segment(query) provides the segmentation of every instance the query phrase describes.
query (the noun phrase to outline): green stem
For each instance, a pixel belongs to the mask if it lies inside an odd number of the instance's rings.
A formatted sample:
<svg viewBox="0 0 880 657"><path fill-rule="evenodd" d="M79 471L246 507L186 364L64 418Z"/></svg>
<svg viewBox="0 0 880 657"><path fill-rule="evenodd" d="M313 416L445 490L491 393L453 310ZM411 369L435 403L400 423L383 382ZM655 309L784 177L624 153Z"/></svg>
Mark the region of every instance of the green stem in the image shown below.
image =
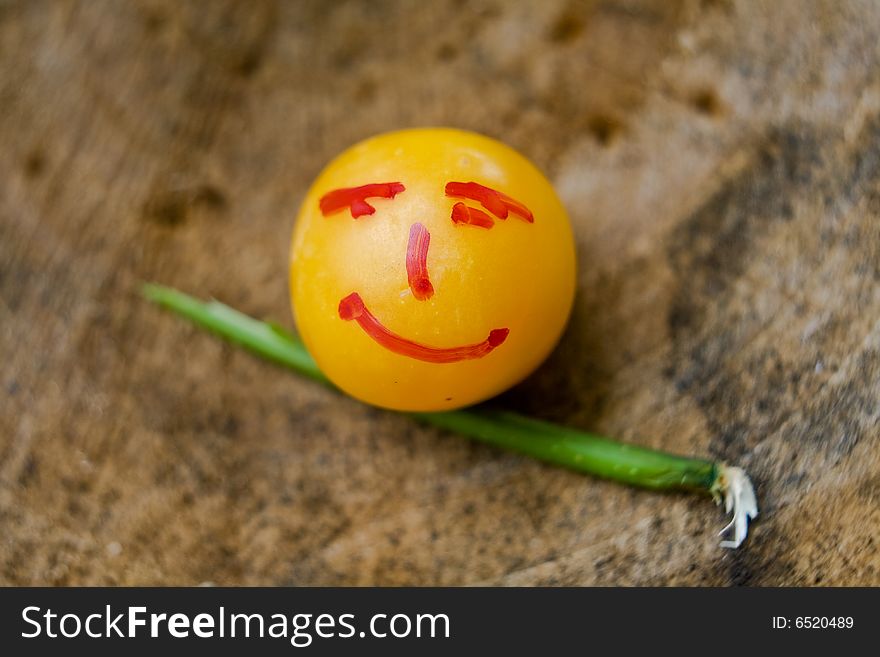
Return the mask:
<svg viewBox="0 0 880 657"><path fill-rule="evenodd" d="M677 489L696 490L709 493L716 489L720 465L710 461L673 455L643 447L627 444L573 429L507 412L478 409L458 411L408 414L417 419L440 428L460 433L476 440L514 451L578 471L637 486L654 489ZM327 385L332 385L321 372L298 338L280 327L253 319L217 301L203 302L173 289L148 283L142 290L146 298L270 360Z"/></svg>
<svg viewBox="0 0 880 657"><path fill-rule="evenodd" d="M710 492L717 476L717 468L714 462L674 455L647 448L620 442L585 432L509 412L479 409L475 410L412 414L417 418L438 427L454 431L478 440L578 471L636 486L653 489L680 489Z"/></svg>
<svg viewBox="0 0 880 657"><path fill-rule="evenodd" d="M153 284L145 284L142 289L144 296L149 300L167 308L201 326L269 360L282 365L321 383L331 385L297 337L279 326L254 319L217 301L204 302L171 288Z"/></svg>

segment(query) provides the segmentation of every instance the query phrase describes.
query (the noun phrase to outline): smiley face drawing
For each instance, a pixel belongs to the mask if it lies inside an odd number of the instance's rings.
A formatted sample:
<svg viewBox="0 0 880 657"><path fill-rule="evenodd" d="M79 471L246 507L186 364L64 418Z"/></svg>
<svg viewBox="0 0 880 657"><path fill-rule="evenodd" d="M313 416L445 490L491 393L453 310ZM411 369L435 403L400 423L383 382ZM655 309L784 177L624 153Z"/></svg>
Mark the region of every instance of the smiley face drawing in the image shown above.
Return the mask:
<svg viewBox="0 0 880 657"><path fill-rule="evenodd" d="M452 410L488 399L522 380L546 358L559 339L570 313L575 289L575 249L567 213L547 180L526 158L498 141L471 132L442 128L404 130L376 136L347 149L324 169L307 193L296 222L291 252L290 290L298 332L321 369L335 385L356 398L381 407L410 411Z"/></svg>

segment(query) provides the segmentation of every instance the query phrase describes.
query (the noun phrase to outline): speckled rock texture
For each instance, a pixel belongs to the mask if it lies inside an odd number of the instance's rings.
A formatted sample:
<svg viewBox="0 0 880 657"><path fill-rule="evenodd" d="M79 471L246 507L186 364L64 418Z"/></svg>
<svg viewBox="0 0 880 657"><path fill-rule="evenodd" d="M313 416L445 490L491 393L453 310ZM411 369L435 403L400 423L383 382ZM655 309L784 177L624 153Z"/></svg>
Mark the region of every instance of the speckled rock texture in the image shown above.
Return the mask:
<svg viewBox="0 0 880 657"><path fill-rule="evenodd" d="M0 7L0 584L447 585L880 585L880 3L604 0L599 2L229 2L21 0ZM719 458L748 468L757 486L762 513L742 550L721 551L715 534L726 519L707 499L634 490L533 462L363 406L256 359L142 301L137 287L150 279L291 325L287 286L288 242L299 201L318 170L341 149L376 132L421 125L449 125L487 133L523 151L547 173L572 215L580 263L578 295L570 326L556 353L535 375L494 403L672 452Z"/></svg>

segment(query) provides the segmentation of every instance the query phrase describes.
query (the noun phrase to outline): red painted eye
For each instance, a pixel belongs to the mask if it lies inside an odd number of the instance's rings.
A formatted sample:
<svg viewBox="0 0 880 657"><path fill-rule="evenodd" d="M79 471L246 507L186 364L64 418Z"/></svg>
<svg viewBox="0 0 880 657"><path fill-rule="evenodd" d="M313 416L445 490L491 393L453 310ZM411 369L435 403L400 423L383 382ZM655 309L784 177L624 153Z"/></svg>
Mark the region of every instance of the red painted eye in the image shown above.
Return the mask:
<svg viewBox="0 0 880 657"><path fill-rule="evenodd" d="M371 314L358 293L352 293L341 300L338 307L339 318L347 321L355 320L368 335L379 344L392 352L430 363L449 363L480 358L486 356L494 349L504 343L509 333L509 328L493 329L485 341L479 343L449 348L430 347L402 337L392 332L381 324L377 318Z"/></svg>
<svg viewBox="0 0 880 657"><path fill-rule="evenodd" d="M392 199L399 193L405 191L404 185L398 182L376 183L363 185L358 187L337 189L329 192L320 198L319 205L322 213L325 217L346 208L350 209L353 219L365 215L372 215L376 209L365 200L368 198L381 198Z"/></svg>
<svg viewBox="0 0 880 657"><path fill-rule="evenodd" d="M487 229L493 228L494 220L485 213L478 209L467 206L461 202L456 202L453 207L451 216L453 223L471 225Z"/></svg>
<svg viewBox="0 0 880 657"><path fill-rule="evenodd" d="M430 234L423 224L416 223L411 226L407 250L406 265L409 286L415 298L419 300L428 300L434 293L434 289L429 279L427 268L427 255L430 242Z"/></svg>
<svg viewBox="0 0 880 657"><path fill-rule="evenodd" d="M526 206L507 195L474 182L448 182L445 187L445 192L447 196L458 198L464 198L477 201L487 210L502 220L507 218L509 212L530 223L534 223L534 217L532 213Z"/></svg>

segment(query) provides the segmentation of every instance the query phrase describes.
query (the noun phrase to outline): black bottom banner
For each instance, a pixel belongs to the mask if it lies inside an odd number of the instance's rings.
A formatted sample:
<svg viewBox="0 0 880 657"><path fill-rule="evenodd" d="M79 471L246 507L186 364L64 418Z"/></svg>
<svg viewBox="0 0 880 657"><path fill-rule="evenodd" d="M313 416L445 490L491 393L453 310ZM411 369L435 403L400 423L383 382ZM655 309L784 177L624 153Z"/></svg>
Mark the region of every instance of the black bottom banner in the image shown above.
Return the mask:
<svg viewBox="0 0 880 657"><path fill-rule="evenodd" d="M15 589L0 589L0 642L6 655L55 653L74 648L92 655L147 654L241 654L243 650L263 655L300 653L321 654L449 654L452 650L525 651L607 652L664 651L695 655L769 648L799 649L803 647L845 649L877 644L880 589L627 589L409 588L405 589L277 588L139 588Z"/></svg>

